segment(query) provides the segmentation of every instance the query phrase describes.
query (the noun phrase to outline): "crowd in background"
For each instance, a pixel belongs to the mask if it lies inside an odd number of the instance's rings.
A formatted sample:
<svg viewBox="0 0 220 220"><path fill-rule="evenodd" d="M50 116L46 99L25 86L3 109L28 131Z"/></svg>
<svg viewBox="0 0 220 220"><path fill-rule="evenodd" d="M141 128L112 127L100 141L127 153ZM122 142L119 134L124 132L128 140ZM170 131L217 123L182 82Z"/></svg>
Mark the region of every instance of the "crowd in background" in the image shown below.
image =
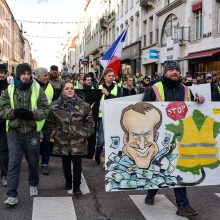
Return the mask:
<svg viewBox="0 0 220 220"><path fill-rule="evenodd" d="M102 117L102 113L100 105L101 100L146 93L151 90L152 86L163 80L164 84L164 76L167 71L172 69L180 73L180 67L174 62L169 62L169 69L165 70L163 77L156 73L152 79L149 75L144 76L138 72L133 75L122 75L116 76L113 69L109 68L103 71L103 75L99 78L93 72L76 74L65 72L59 72L58 66L54 65L50 66L50 71L43 67L39 67L33 73L29 64L19 64L15 76L9 75L6 64L0 64L0 90L1 94L0 103L0 130L1 134L0 149L0 157L1 179L2 185L7 187L7 192L8 198L5 202L6 205L16 205L18 201L17 197L21 162L23 153L27 160L29 168L29 177L30 195L34 196L38 195L38 191L37 186L39 182L38 164L39 160L39 151L41 155L41 170L44 175L49 175L48 165L52 149L54 155L62 156L62 164L64 175L66 182L65 189L70 190L76 195L81 193L79 186L81 182L82 160L83 157L92 159L95 154L95 160L99 165L101 162L101 156L104 146L104 137ZM174 85L181 83L187 86L209 83L211 90L212 101L220 101L220 85L217 75L210 73L204 74L198 74L195 78L189 73L185 73L186 77L181 77ZM73 176L71 173L71 161L73 164ZM80 96L80 90L84 92L84 95ZM41 143L38 134L41 133ZM50 144L52 138L54 143Z"/></svg>
<svg viewBox="0 0 220 220"><path fill-rule="evenodd" d="M140 72L136 72L133 76L128 74L127 75L123 74L115 77L114 83L121 88L123 96L135 95L144 93L145 91L161 79L161 75L157 73L154 74L153 77L147 75L143 76ZM220 101L220 82L218 77L215 73L197 74L193 76L188 72L186 72L184 77L181 76L181 81L184 85L189 86L203 84L210 83L212 99L212 101ZM61 72L60 77L65 81L70 81L74 83L74 89L84 89L92 87L93 88L98 88L98 84L101 84L103 81L103 79L99 79L92 71L86 74L82 73L78 74L74 74L66 72Z"/></svg>

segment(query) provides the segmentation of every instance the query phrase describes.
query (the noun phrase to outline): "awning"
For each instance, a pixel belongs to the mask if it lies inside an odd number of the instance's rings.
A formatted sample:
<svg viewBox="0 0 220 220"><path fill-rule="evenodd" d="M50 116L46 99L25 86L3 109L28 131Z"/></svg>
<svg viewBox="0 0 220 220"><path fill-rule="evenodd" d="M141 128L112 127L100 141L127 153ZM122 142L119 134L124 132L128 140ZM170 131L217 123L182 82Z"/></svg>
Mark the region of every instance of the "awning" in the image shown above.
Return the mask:
<svg viewBox="0 0 220 220"><path fill-rule="evenodd" d="M205 51L194 53L188 54L188 55L183 57L183 59L195 59L203 57L207 57L217 55L215 54L220 53L220 49L212 49L214 50Z"/></svg>

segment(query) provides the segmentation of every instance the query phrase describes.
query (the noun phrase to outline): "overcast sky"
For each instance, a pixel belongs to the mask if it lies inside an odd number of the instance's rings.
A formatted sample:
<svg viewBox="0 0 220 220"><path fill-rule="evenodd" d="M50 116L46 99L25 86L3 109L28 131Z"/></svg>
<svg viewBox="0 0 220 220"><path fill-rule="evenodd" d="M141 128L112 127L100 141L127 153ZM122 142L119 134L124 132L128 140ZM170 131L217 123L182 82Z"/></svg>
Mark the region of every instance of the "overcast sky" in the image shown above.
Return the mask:
<svg viewBox="0 0 220 220"><path fill-rule="evenodd" d="M49 68L52 65L58 65L60 68L60 55L63 48L67 41L68 37L72 37L76 35L76 24L40 24L36 23L22 22L24 32L27 33L23 35L29 40L32 48L32 54L38 62L38 66L41 66ZM16 20L28 21L51 22L71 22L80 21L80 13L83 2L83 0L6 0ZM60 39L55 38L48 38L50 37L65 37ZM47 38L33 37L35 36L43 36ZM21 21L18 21L19 26L20 25Z"/></svg>

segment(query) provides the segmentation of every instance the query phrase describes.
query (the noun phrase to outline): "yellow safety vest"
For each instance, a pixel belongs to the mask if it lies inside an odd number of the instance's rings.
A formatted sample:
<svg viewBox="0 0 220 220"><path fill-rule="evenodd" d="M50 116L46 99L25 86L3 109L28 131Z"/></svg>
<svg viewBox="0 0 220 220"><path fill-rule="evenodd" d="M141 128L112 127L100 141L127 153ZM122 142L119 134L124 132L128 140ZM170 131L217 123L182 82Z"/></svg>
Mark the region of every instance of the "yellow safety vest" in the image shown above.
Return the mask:
<svg viewBox="0 0 220 220"><path fill-rule="evenodd" d="M135 84L137 84L137 83L140 79L141 78L134 77Z"/></svg>
<svg viewBox="0 0 220 220"><path fill-rule="evenodd" d="M78 89L78 87L79 81L77 81L79 80L75 81L74 85L74 89Z"/></svg>
<svg viewBox="0 0 220 220"><path fill-rule="evenodd" d="M37 109L37 102L39 97L40 91L40 85L35 81L37 80L33 80L33 83L31 87L31 101L32 111ZM10 100L10 105L13 110L14 108L14 94L15 88L14 84L10 84L8 87L8 92ZM39 120L41 121L36 121L36 123L37 129L36 127L37 132L39 132L41 131L44 124L44 120ZM6 123L6 131L10 130L9 129L9 120L7 120Z"/></svg>
<svg viewBox="0 0 220 220"><path fill-rule="evenodd" d="M220 95L220 86L218 86L218 92Z"/></svg>
<svg viewBox="0 0 220 220"><path fill-rule="evenodd" d="M117 83L117 86L122 87L123 84L121 80Z"/></svg>
<svg viewBox="0 0 220 220"><path fill-rule="evenodd" d="M158 81L160 82L155 83L152 87L155 93L157 101L163 101L165 100L164 89L162 81ZM191 94L189 89L187 89L189 88L183 85L185 89L184 101L191 101Z"/></svg>
<svg viewBox="0 0 220 220"><path fill-rule="evenodd" d="M177 164L177 169L179 165L181 167L182 167L187 170L187 168L193 168L198 166L202 166L215 164L218 160L218 149L217 142L214 138L213 133L214 119L213 119L208 116L206 118L203 124L201 129L199 131L198 129L192 117L193 116L190 116L183 121L183 127L184 131L182 139L179 143L178 150L179 156Z"/></svg>
<svg viewBox="0 0 220 220"><path fill-rule="evenodd" d="M52 101L54 94L54 90L51 84L49 82L46 88L45 92L48 102L49 105Z"/></svg>
<svg viewBox="0 0 220 220"><path fill-rule="evenodd" d="M110 94L116 96L117 96L117 93L118 89L117 85L114 85L114 87L111 91ZM102 118L101 106L100 104L99 109L98 118ZM101 98L101 101L105 99L105 95L103 94ZM99 85L98 89L102 89L103 87L103 85Z"/></svg>

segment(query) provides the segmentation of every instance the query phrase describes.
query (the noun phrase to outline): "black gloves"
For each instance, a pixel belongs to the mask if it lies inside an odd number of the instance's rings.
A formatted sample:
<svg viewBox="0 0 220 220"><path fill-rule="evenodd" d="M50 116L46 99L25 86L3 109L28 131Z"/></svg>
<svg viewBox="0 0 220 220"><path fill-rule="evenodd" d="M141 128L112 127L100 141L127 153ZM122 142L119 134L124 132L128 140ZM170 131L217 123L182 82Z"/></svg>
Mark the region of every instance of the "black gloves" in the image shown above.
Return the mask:
<svg viewBox="0 0 220 220"><path fill-rule="evenodd" d="M25 109L23 108L19 108L21 109L15 109L14 112L14 116L17 118L27 120L33 120L33 112Z"/></svg>

